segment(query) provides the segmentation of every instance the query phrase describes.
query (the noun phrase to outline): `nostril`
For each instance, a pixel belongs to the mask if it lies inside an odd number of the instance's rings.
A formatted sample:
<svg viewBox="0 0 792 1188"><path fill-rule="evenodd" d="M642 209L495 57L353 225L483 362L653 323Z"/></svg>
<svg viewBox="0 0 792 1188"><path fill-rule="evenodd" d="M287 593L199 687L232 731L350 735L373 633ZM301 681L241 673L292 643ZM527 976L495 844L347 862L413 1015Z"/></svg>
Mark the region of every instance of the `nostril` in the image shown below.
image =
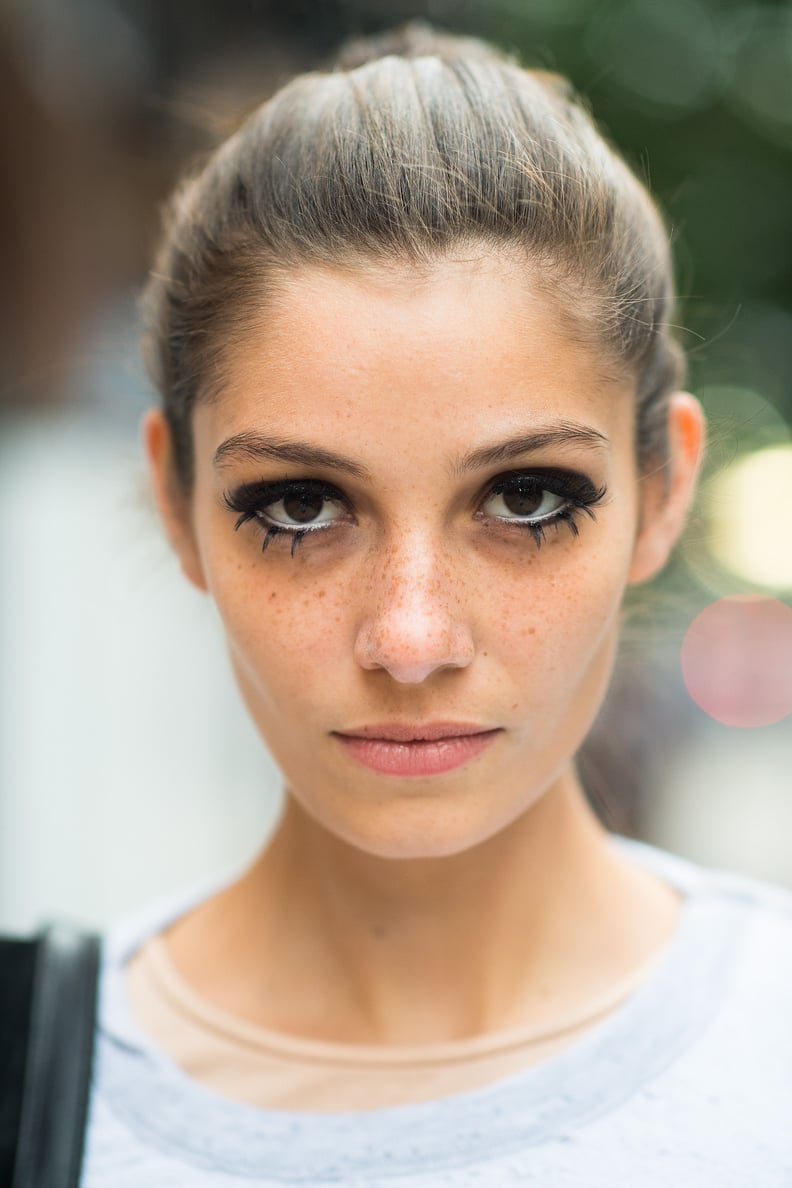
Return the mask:
<svg viewBox="0 0 792 1188"><path fill-rule="evenodd" d="M403 623L379 620L367 623L361 629L355 642L355 658L364 669L386 669L395 680L406 683L417 683L423 681L435 670L448 667L461 668L470 664L474 654L474 644L470 631L460 623L448 621L441 623L435 619L430 621Z"/></svg>
<svg viewBox="0 0 792 1188"><path fill-rule="evenodd" d="M424 663L426 664L406 665L394 665L388 666L388 670L393 679L400 683L420 683L427 679L439 666L434 663Z"/></svg>

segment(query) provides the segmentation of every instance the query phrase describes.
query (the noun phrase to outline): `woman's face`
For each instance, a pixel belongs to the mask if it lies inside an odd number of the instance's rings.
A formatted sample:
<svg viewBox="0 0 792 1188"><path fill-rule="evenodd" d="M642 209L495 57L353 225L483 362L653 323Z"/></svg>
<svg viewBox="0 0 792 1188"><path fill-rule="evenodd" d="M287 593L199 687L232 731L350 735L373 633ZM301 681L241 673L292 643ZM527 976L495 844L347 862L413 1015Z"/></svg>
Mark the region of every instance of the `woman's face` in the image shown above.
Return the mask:
<svg viewBox="0 0 792 1188"><path fill-rule="evenodd" d="M599 707L609 678L624 586L647 575L668 552L676 527L656 528L663 516L643 516L635 461L632 383L569 331L556 306L526 279L525 269L491 255L442 262L423 274L407 265L353 272L313 269L293 273L227 362L220 397L197 407L194 420L195 486L177 543L186 573L216 600L243 698L298 803L329 831L362 850L388 857L417 857L461 852L510 824L565 774ZM161 418L152 413L147 435L156 473Z"/></svg>

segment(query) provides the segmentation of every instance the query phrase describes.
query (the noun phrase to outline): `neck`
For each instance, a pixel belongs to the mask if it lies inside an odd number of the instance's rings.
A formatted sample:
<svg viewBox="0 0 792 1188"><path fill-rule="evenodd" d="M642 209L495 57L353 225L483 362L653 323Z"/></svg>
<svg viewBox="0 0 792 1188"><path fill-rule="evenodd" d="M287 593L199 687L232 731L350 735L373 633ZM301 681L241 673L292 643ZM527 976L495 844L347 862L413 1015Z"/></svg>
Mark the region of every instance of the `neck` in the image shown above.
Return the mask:
<svg viewBox="0 0 792 1188"><path fill-rule="evenodd" d="M353 1042L404 1044L435 1042L549 1020L581 1006L646 960L673 929L678 902L667 887L615 854L571 772L559 780L528 812L494 837L464 853L436 859L392 860L365 854L326 832L289 797L274 837L245 877L175 928L170 939L173 958L196 988L219 1004L261 1024L293 1033Z"/></svg>

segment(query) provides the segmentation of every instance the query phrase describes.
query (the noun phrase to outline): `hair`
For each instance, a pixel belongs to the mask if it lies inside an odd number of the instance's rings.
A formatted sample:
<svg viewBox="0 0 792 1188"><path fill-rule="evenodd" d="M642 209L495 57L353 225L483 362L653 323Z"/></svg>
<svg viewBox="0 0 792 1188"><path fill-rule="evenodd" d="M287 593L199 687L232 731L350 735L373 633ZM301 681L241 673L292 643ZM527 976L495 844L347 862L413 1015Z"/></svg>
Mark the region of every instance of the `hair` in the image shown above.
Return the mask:
<svg viewBox="0 0 792 1188"><path fill-rule="evenodd" d="M435 32L419 22L347 46L333 69L298 76L269 99L178 188L168 207L162 242L143 297L146 360L172 435L175 478L186 493L193 482L192 411L198 401L215 397L222 382L224 359L262 310L265 298L290 271L308 264L341 268L409 263L426 268L446 254L476 246L507 252L525 262L532 278L554 295L572 325L635 380L637 457L642 468L666 460L666 399L683 378L683 356L669 326L674 298L668 234L648 192L601 134L568 83L558 75L527 69L482 41Z"/></svg>

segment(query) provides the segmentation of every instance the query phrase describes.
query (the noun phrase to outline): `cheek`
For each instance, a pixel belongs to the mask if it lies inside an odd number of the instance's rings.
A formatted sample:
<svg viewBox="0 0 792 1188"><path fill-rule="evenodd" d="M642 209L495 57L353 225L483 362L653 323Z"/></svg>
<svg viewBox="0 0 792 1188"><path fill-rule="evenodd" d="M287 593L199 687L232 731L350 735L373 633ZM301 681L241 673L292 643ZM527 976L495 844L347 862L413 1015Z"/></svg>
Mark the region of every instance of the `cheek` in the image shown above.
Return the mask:
<svg viewBox="0 0 792 1188"><path fill-rule="evenodd" d="M611 605L620 601L626 586L631 554L621 534L601 533L598 540L591 531L586 539L561 540L543 545L538 553L521 566L500 567L500 575L494 565L487 577L487 595L496 617L499 604L501 609L500 619L504 624L563 625L576 631L592 629Z"/></svg>
<svg viewBox="0 0 792 1188"><path fill-rule="evenodd" d="M346 619L350 602L328 582L317 581L307 582L295 563L294 572L289 572L290 559L254 557L252 561L219 557L209 570L209 587L222 621L234 669L247 699L286 707L310 701L312 694L321 696L316 673L334 671L342 641L348 633Z"/></svg>
<svg viewBox="0 0 792 1188"><path fill-rule="evenodd" d="M614 539L585 550L573 547L552 557L550 549L517 580L490 583L489 645L497 652L503 670L509 672L518 690L522 705L549 715L560 706L569 705L579 693L584 699L599 696L609 675L629 562L629 550Z"/></svg>

